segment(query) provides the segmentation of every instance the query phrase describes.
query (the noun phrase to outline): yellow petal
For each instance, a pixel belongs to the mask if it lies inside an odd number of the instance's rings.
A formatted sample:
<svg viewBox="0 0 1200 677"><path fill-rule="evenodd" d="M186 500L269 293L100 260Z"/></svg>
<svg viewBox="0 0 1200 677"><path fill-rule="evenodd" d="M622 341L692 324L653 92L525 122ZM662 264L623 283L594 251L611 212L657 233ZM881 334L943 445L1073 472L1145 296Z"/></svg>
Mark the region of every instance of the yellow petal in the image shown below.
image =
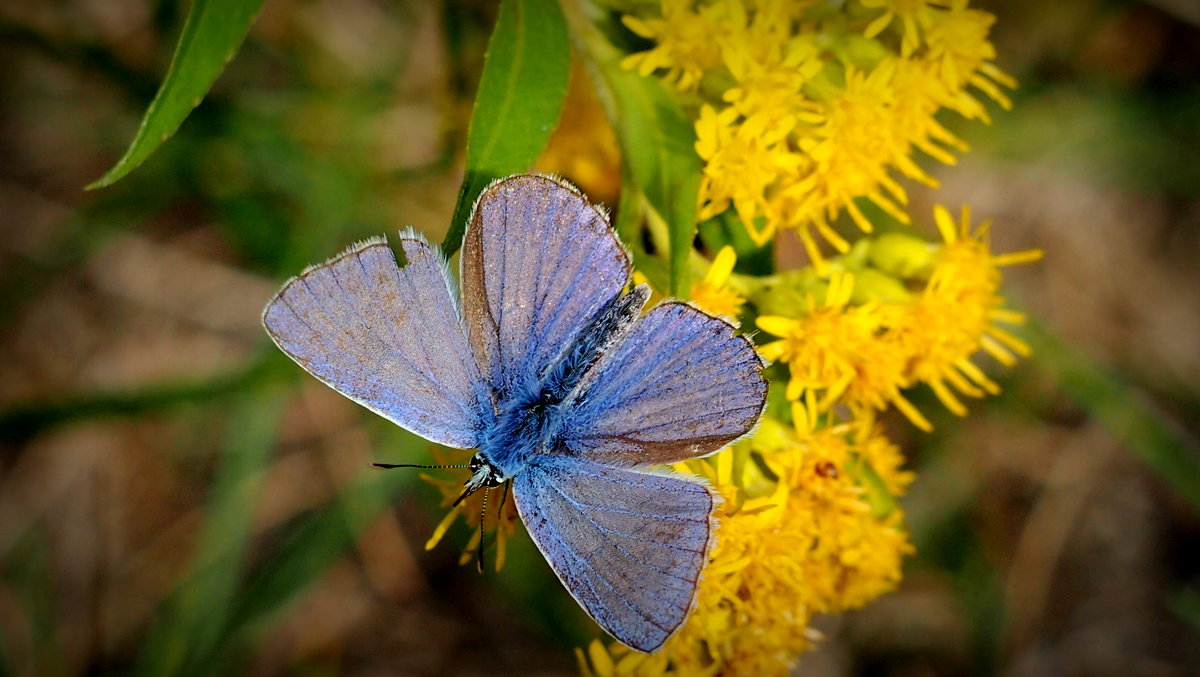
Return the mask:
<svg viewBox="0 0 1200 677"><path fill-rule="evenodd" d="M783 337L787 336L795 326L795 320L780 316L760 316L756 321L758 327L764 331L776 336Z"/></svg>
<svg viewBox="0 0 1200 677"><path fill-rule="evenodd" d="M784 353L786 349L786 341L780 340L762 346L758 348L758 352L763 358L769 362L776 362Z"/></svg>
<svg viewBox="0 0 1200 677"><path fill-rule="evenodd" d="M929 421L921 414L919 410L900 393L896 392L891 396L891 401L902 414L917 427L922 430L928 432L932 431L933 427Z"/></svg>
<svg viewBox="0 0 1200 677"><path fill-rule="evenodd" d="M728 280L733 270L737 258L734 249L730 246L726 245L717 254L707 272L704 278L705 282L715 287L719 287L725 284Z"/></svg>
<svg viewBox="0 0 1200 677"><path fill-rule="evenodd" d="M430 537L425 544L425 549L430 550L436 546L444 536L450 526L459 513L458 509L454 508L448 512L435 529Z"/></svg>
<svg viewBox="0 0 1200 677"><path fill-rule="evenodd" d="M934 213L935 223L944 240L948 245L957 241L957 231L952 217L946 208L940 204L935 206Z"/></svg>
<svg viewBox="0 0 1200 677"><path fill-rule="evenodd" d="M868 38L873 38L883 31L891 22L894 16L891 11L887 11L869 24L864 32L864 36Z"/></svg>
<svg viewBox="0 0 1200 677"><path fill-rule="evenodd" d="M604 645L598 640L593 640L589 645L588 650L588 654L597 677L613 677L615 671L615 667L611 657Z"/></svg>

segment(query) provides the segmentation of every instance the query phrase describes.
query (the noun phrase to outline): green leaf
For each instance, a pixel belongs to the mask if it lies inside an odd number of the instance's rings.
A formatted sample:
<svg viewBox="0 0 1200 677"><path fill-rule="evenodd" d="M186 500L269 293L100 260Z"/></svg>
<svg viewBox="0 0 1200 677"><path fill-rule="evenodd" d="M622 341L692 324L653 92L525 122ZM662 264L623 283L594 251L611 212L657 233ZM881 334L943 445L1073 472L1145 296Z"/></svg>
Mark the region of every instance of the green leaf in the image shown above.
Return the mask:
<svg viewBox="0 0 1200 677"><path fill-rule="evenodd" d="M490 40L469 129L467 143L466 173L448 232L441 246L447 257L460 247L470 212L480 193L496 179L528 170L544 148L557 122L568 85L570 61L569 41L563 16L555 0L506 0L501 5L498 19Z"/></svg>
<svg viewBox="0 0 1200 677"><path fill-rule="evenodd" d="M608 41L577 5L567 0L566 5L572 28L580 42L591 69L600 75L597 81L601 101L605 104L616 131L624 162L628 164L630 175L652 207L668 226L670 295L685 297L690 288L688 260L695 238L697 202L701 175L701 161L694 149L696 139L692 123L660 80L642 76L621 67L622 53Z"/></svg>
<svg viewBox="0 0 1200 677"><path fill-rule="evenodd" d="M137 167L177 130L189 113L199 104L225 66L230 61L247 34L262 4L262 0L193 0L188 16L166 76L153 100L147 108L138 132L122 158L98 180L86 187L90 190L111 185Z"/></svg>

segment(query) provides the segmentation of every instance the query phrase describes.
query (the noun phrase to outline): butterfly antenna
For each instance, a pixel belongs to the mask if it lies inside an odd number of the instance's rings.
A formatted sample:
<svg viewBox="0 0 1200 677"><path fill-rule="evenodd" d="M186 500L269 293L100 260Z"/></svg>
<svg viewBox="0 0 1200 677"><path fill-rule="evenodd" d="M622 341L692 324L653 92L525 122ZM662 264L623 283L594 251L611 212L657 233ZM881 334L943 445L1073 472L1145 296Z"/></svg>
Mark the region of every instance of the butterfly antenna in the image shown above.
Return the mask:
<svg viewBox="0 0 1200 677"><path fill-rule="evenodd" d="M477 571L482 574L484 570L484 526L485 522L488 496L490 491L490 487L485 487L482 502L479 526L480 532L479 545L477 551Z"/></svg>
<svg viewBox="0 0 1200 677"><path fill-rule="evenodd" d="M471 467L466 464L440 465L403 464L371 463L372 467L380 469L411 468L432 469L465 468Z"/></svg>

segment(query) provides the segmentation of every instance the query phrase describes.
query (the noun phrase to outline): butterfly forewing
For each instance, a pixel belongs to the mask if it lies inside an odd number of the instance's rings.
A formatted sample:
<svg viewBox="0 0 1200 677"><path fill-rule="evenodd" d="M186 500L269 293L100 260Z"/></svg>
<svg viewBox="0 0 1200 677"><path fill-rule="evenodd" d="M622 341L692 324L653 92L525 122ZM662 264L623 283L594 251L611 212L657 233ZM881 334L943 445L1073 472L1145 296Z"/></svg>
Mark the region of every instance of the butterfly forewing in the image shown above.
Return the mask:
<svg viewBox="0 0 1200 677"><path fill-rule="evenodd" d="M767 387L761 372L762 362L748 340L735 334L731 324L681 302L657 305L633 327L619 345L600 361L587 376L569 410L561 432L566 452L609 465L632 466L672 463L708 454L748 433L758 421L764 407Z"/></svg>
<svg viewBox="0 0 1200 677"><path fill-rule="evenodd" d="M477 364L470 351L439 253L420 238L406 237L400 241L408 263L401 269L383 237L356 245L325 264L307 270L286 284L265 309L262 322L277 345L310 373L348 397L414 433L454 448L475 447L486 422L486 409L480 401L486 390Z"/></svg>
<svg viewBox="0 0 1200 677"><path fill-rule="evenodd" d="M584 326L625 286L630 274L629 260L603 214L567 185L545 176L519 175L494 183L479 197L464 240L461 262L464 312L470 340L486 376L502 395L536 387L543 370L566 348L570 346Z"/></svg>
<svg viewBox="0 0 1200 677"><path fill-rule="evenodd" d="M705 563L712 536L711 512L714 498L707 486L674 476L614 468L576 458L542 456L514 479L514 498L529 533L564 585L601 627L622 642L641 651L654 651L683 623L695 597L696 583Z"/></svg>

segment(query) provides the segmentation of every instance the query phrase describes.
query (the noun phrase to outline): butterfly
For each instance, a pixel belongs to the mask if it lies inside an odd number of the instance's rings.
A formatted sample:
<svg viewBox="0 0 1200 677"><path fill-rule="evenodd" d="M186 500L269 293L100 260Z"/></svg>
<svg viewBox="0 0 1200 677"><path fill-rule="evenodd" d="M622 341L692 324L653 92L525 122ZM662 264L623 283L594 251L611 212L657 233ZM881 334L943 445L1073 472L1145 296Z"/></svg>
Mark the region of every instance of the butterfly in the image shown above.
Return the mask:
<svg viewBox="0 0 1200 677"><path fill-rule="evenodd" d="M401 266L384 237L369 239L288 281L266 307L262 322L273 341L305 370L347 397L413 433L445 446L475 450L463 495L510 481L517 510L530 536L568 591L604 630L634 650L655 652L682 624L695 601L697 582L714 540L713 508L719 496L703 482L648 468L705 456L748 434L758 422L767 400L763 364L751 343L728 322L680 301L663 302L643 314L651 290L642 284L625 293L631 277L631 261L603 213L570 184L548 176L525 174L494 181L476 201L464 238L460 262L461 301L447 263L437 248L411 229L400 234Z"/></svg>

